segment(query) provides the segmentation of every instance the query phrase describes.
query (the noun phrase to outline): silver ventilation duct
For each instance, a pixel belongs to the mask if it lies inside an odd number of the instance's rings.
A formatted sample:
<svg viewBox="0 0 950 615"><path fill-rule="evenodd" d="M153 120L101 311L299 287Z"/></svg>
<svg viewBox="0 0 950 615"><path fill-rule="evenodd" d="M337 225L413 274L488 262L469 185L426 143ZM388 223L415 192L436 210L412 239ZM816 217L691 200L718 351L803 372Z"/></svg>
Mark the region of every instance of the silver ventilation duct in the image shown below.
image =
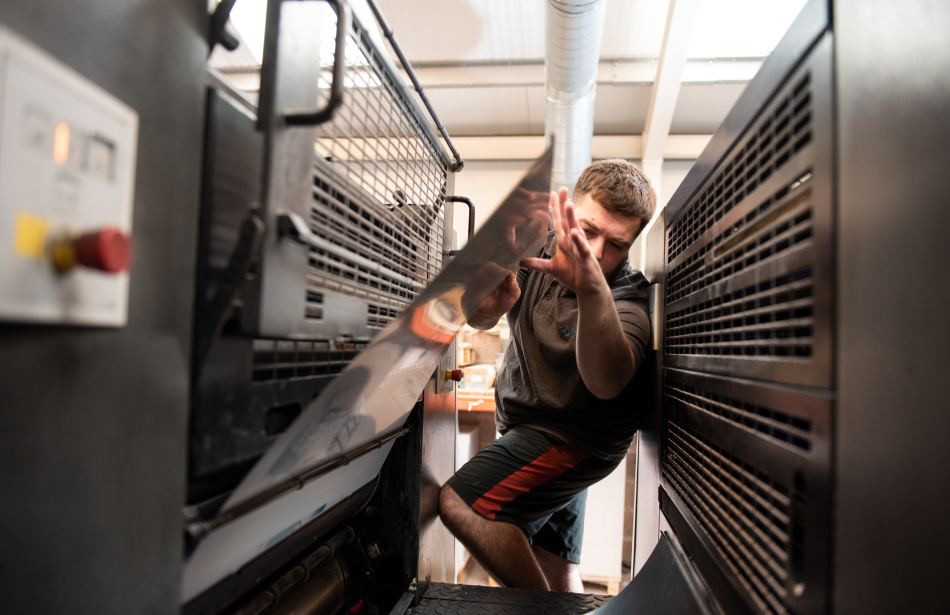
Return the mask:
<svg viewBox="0 0 950 615"><path fill-rule="evenodd" d="M545 49L546 103L545 136L547 141L553 135L555 139L555 146L552 179L552 190L564 185L571 191L581 172L591 161L595 88L601 40L603 30L606 0L547 0Z"/></svg>

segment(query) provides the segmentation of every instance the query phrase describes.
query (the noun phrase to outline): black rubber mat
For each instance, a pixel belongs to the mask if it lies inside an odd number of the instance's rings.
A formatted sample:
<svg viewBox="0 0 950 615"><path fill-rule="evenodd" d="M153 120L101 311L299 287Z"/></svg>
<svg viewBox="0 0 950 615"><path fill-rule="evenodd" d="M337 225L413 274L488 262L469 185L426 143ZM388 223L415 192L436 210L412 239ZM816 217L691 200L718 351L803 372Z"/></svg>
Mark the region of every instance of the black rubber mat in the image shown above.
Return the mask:
<svg viewBox="0 0 950 615"><path fill-rule="evenodd" d="M419 604L411 610L412 615L443 615L452 614L475 615L515 614L536 615L546 615L554 613L568 615L578 615L589 612L607 603L612 596L566 593L438 583L431 583Z"/></svg>

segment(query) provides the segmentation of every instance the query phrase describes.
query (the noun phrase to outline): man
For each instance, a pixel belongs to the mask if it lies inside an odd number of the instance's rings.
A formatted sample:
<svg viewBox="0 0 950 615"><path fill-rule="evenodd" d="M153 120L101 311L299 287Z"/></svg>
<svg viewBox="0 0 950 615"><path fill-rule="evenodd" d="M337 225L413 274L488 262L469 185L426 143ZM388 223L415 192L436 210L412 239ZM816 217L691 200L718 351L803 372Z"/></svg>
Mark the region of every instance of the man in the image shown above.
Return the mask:
<svg viewBox="0 0 950 615"><path fill-rule="evenodd" d="M551 196L552 231L539 258L527 258L481 305L468 324L479 329L489 329L507 312L512 338L496 381L496 426L503 436L473 458L442 487L439 513L445 525L500 584L507 587L583 592L577 565L580 555L587 487L607 476L625 456L637 427L638 413L631 400L630 382L644 355L650 328L646 308L646 279L627 268L627 253L638 234L652 217L657 199L648 180L634 164L621 160L605 160L588 166L575 184L573 203L568 200L566 187Z"/></svg>

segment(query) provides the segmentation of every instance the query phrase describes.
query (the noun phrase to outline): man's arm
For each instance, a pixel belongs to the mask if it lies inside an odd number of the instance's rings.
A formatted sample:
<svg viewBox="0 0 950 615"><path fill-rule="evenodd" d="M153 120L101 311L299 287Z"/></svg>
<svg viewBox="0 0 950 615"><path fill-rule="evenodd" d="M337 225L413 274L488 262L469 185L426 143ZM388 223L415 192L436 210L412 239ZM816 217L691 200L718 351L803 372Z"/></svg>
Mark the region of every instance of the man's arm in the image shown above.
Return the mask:
<svg viewBox="0 0 950 615"><path fill-rule="evenodd" d="M585 385L597 398L610 399L617 396L633 376L636 368L635 358L626 340L608 284L578 222L573 205L567 198L567 190L562 187L558 194L551 197L551 210L559 248L553 259L524 259L522 266L551 274L578 295L578 321L576 339L576 349L578 369Z"/></svg>
<svg viewBox="0 0 950 615"><path fill-rule="evenodd" d="M468 321L469 325L476 329L487 330L495 326L501 317L512 308L520 297L521 291L517 283L515 273L510 273L500 285L486 298Z"/></svg>
<svg viewBox="0 0 950 615"><path fill-rule="evenodd" d="M601 399L610 399L617 396L634 375L636 368L635 358L626 340L610 290L604 280L603 290L592 294L578 295L578 321L576 337L576 348L578 369L585 384L592 394Z"/></svg>

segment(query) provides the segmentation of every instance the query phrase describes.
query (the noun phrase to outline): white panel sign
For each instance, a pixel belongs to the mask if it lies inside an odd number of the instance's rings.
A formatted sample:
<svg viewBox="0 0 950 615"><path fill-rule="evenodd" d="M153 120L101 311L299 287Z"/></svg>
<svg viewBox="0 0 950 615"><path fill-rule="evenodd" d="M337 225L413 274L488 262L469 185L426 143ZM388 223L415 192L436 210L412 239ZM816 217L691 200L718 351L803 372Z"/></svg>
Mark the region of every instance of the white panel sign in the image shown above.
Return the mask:
<svg viewBox="0 0 950 615"><path fill-rule="evenodd" d="M120 326L127 321L128 272L112 273L78 264L62 273L52 266L51 242L111 228L126 236L131 235L132 211L138 123L137 113L110 94L24 40L0 26L0 228L0 320Z"/></svg>

